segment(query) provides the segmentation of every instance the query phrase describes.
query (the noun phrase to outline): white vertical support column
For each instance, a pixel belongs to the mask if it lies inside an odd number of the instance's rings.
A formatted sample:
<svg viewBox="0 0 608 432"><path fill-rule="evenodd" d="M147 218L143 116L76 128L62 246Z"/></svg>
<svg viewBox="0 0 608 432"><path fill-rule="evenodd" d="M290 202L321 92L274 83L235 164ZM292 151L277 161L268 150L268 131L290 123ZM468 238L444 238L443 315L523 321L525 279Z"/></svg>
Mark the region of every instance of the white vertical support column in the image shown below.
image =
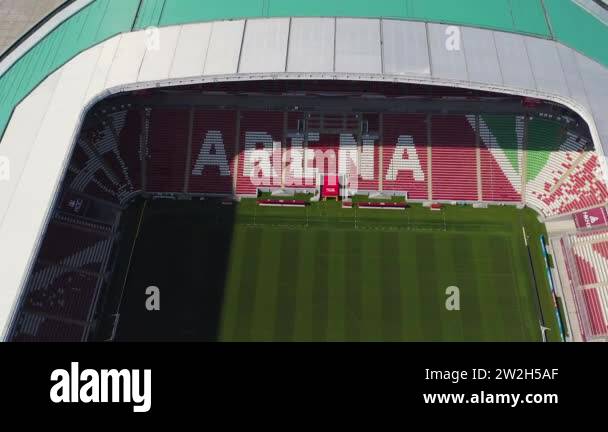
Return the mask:
<svg viewBox="0 0 608 432"><path fill-rule="evenodd" d="M522 148L520 164L521 186L521 194L522 204L526 204L527 173L527 161L528 139L529 119L528 115L525 115L524 120L524 127L522 143Z"/></svg>
<svg viewBox="0 0 608 432"><path fill-rule="evenodd" d="M283 117L283 134L281 148L281 185L280 183L281 188L285 188L285 176L286 168L285 153L287 149L288 124L288 112L284 110Z"/></svg>
<svg viewBox="0 0 608 432"><path fill-rule="evenodd" d="M384 138L383 131L383 113L379 113L379 147L378 151L379 155L378 169L379 183L379 191L383 193L383 178L384 174L383 169L384 165L383 152L383 142Z"/></svg>
<svg viewBox="0 0 608 432"><path fill-rule="evenodd" d="M427 126L427 180L428 200L432 201L433 197L432 182L432 134L431 130L432 126L432 115L428 113L426 122Z"/></svg>
<svg viewBox="0 0 608 432"><path fill-rule="evenodd" d="M363 137L363 113L360 113L359 116L358 129L358 133L356 139L356 147L357 149L356 154L357 186L358 186L359 179L361 176L361 160ZM344 118L344 130L346 130L346 115ZM350 177L350 175L344 174L345 180L346 183L346 179ZM341 152L341 148L339 148L339 152ZM350 187L350 184L347 185ZM338 159L339 161L339 154Z"/></svg>
<svg viewBox="0 0 608 432"><path fill-rule="evenodd" d="M144 192L146 189L146 158L142 150L145 148L146 140L147 142L145 129L146 125L146 109L140 111L139 117L140 117L141 130L139 136L139 149L140 177L141 187Z"/></svg>
<svg viewBox="0 0 608 432"><path fill-rule="evenodd" d="M236 122L235 143L234 154L233 177L233 194L236 195L237 193L237 183L238 175L239 163L238 163L240 155L239 150L240 152L240 126L241 114L240 110L237 110L236 115Z"/></svg>
<svg viewBox="0 0 608 432"><path fill-rule="evenodd" d="M140 141L141 175L141 180L142 190L145 191L147 190L147 168L148 156L149 128L146 127L149 126L151 108L145 108L141 114L142 128L144 132L142 137L140 134Z"/></svg>
<svg viewBox="0 0 608 432"><path fill-rule="evenodd" d="M195 108L191 107L189 113L189 128L187 146L187 151L185 161L184 179L184 183L183 192L188 194L189 187L189 183L191 171L192 147L193 133L194 109Z"/></svg>
<svg viewBox="0 0 608 432"><path fill-rule="evenodd" d="M307 186L311 186L307 183L309 182L308 177L309 175L307 166L307 162L308 140L308 114L304 111L302 118L302 161L302 165L303 181Z"/></svg>
<svg viewBox="0 0 608 432"><path fill-rule="evenodd" d="M479 115L475 115L475 134L476 168L477 177L478 195L478 201L482 202L484 198L483 195L483 189L481 169L481 161L480 134L479 130L480 120Z"/></svg>

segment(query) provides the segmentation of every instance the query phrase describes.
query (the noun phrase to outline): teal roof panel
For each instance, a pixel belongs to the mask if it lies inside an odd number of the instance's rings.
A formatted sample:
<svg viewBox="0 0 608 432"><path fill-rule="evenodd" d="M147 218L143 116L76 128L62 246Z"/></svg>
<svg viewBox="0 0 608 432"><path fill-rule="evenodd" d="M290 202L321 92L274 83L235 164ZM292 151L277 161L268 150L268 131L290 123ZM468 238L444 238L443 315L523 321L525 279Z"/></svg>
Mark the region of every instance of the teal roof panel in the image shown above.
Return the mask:
<svg viewBox="0 0 608 432"><path fill-rule="evenodd" d="M540 0L494 0L490 2L486 0L386 0L379 1L359 0L309 0L304 2L299 0L164 0L164 8L159 21L160 25L172 25L221 19L228 19L266 17L334 17L393 18L397 19L430 21L474 26L526 33L547 37L550 33ZM158 0L143 0L142 9L158 8ZM138 23L135 28L142 28L146 25Z"/></svg>
<svg viewBox="0 0 608 432"><path fill-rule="evenodd" d="M569 1L559 0L544 0L544 2L555 37L558 40L564 44L571 47L603 64L608 67L608 27L598 19L576 4Z"/></svg>
<svg viewBox="0 0 608 432"><path fill-rule="evenodd" d="M266 17L266 0L165 0L164 8L160 21L160 25L164 26L207 21L244 18L255 17ZM297 2L301 5L307 2ZM143 0L145 2L156 0ZM291 3L290 0L285 3Z"/></svg>
<svg viewBox="0 0 608 432"><path fill-rule="evenodd" d="M97 0L63 22L11 66L0 78L0 137L4 131L15 106L43 80L79 53L119 33L131 30L135 16L140 0Z"/></svg>
<svg viewBox="0 0 608 432"><path fill-rule="evenodd" d="M146 28L150 26L158 26L160 21L161 16L165 4L165 0L148 0L141 2L134 26L134 29L142 29Z"/></svg>

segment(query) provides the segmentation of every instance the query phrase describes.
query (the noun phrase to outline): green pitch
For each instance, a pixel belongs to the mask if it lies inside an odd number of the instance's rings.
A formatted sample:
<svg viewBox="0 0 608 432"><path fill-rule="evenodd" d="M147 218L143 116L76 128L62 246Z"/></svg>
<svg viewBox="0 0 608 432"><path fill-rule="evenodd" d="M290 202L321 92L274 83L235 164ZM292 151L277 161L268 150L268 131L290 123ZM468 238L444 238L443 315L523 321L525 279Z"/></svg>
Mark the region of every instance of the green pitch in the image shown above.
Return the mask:
<svg viewBox="0 0 608 432"><path fill-rule="evenodd" d="M192 339L240 341L537 341L541 339L539 324L542 318L550 329L549 340L558 340L558 334L539 244L543 228L532 211L505 207L474 209L470 207L447 207L439 213L416 205L404 211L384 210L343 209L335 202L314 203L304 209L260 207L252 200L245 200L238 205L228 206L213 202L150 202L142 212L140 232L135 244L131 268L126 281L117 339ZM143 311L143 289L154 284L161 289L161 309L154 312ZM446 310L447 287L458 287L460 295L460 310ZM527 229L533 259L531 265L523 238L522 225Z"/></svg>

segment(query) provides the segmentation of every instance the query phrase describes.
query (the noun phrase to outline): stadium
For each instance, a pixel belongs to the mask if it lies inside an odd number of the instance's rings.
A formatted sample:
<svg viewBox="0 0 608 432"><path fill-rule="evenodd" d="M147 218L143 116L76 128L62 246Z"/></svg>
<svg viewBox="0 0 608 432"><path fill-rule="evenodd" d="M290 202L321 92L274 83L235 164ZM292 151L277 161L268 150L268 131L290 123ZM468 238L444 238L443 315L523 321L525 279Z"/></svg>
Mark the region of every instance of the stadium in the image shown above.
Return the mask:
<svg viewBox="0 0 608 432"><path fill-rule="evenodd" d="M62 3L13 43L0 57L0 336L9 341L608 341L608 174L604 149L608 149L608 45L608 7L603 0L381 0L292 1L288 0L75 0Z"/></svg>

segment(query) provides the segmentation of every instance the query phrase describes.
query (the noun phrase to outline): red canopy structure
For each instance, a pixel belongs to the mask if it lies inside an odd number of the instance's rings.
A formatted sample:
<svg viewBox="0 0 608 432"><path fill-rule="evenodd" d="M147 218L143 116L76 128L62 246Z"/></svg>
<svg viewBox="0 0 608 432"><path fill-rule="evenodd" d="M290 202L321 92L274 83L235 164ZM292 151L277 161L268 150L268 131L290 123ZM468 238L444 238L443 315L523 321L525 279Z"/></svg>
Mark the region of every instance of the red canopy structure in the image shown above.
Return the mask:
<svg viewBox="0 0 608 432"><path fill-rule="evenodd" d="M329 198L338 199L339 197L339 183L337 175L326 175L323 177L322 190L322 197L325 199Z"/></svg>

